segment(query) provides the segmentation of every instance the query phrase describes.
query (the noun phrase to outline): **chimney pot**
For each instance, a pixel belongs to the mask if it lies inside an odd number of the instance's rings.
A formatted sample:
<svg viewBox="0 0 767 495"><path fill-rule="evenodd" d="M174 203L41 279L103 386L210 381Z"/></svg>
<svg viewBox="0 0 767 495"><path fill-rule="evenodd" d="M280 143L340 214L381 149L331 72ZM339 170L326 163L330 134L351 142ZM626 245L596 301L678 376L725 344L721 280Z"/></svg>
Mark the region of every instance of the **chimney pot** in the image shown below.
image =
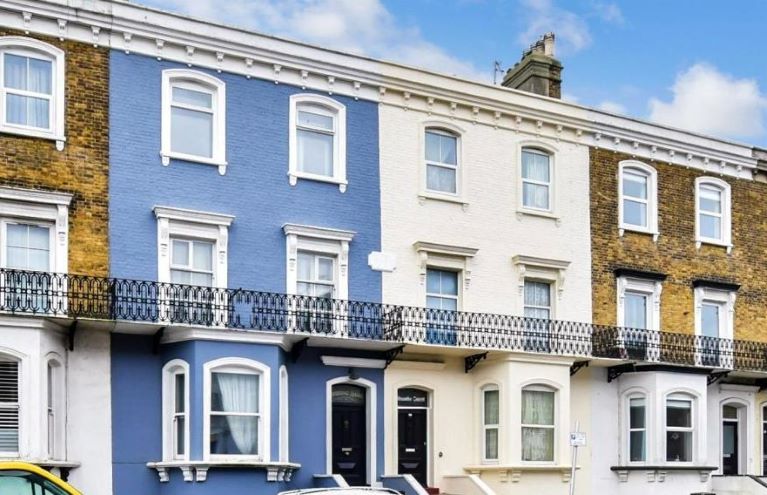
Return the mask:
<svg viewBox="0 0 767 495"><path fill-rule="evenodd" d="M554 57L555 51L555 35L552 31L545 34L523 52L521 60L508 70L502 83L503 86L555 98L561 98L561 80L562 64Z"/></svg>

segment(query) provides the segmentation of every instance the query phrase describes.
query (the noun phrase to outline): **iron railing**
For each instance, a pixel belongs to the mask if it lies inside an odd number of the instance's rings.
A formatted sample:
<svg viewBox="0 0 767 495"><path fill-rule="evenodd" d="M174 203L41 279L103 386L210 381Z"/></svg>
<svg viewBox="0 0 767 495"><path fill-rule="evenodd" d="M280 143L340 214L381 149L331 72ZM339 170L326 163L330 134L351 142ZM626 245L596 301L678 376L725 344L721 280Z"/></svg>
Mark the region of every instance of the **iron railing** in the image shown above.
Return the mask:
<svg viewBox="0 0 767 495"><path fill-rule="evenodd" d="M226 289L147 281L0 269L0 312L58 317L155 323L159 325L175 324L361 339L404 344L417 344L563 355L585 358L602 358L716 368L767 371L767 343L714 338L695 335L615 327L568 321L536 319L509 315L463 312L368 302L331 299L239 289Z"/></svg>

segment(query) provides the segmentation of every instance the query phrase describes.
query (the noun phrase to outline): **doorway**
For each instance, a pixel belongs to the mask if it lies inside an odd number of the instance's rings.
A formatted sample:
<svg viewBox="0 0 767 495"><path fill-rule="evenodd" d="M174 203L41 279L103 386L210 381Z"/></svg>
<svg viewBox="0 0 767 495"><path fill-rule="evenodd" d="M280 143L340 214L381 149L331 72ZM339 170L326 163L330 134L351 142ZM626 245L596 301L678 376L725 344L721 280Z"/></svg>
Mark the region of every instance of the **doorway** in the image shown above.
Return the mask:
<svg viewBox="0 0 767 495"><path fill-rule="evenodd" d="M428 465L429 439L428 431L429 395L427 391L415 388L400 388L398 392L398 458L397 462L398 474L410 474L424 487L428 487Z"/></svg>
<svg viewBox="0 0 767 495"><path fill-rule="evenodd" d="M332 390L332 474L341 474L350 486L363 486L367 484L367 406L367 388L357 385L345 383L333 385Z"/></svg>
<svg viewBox="0 0 767 495"><path fill-rule="evenodd" d="M740 474L739 470L740 430L740 408L730 405L725 405L722 409L722 475L736 475Z"/></svg>

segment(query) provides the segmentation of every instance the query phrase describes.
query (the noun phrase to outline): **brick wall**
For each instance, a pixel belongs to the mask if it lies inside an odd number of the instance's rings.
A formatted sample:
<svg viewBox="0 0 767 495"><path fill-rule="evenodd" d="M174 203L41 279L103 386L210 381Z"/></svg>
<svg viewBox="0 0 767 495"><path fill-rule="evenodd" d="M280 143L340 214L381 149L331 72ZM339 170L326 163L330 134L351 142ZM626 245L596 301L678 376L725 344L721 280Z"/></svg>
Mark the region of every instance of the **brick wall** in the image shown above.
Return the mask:
<svg viewBox="0 0 767 495"><path fill-rule="evenodd" d="M616 284L613 270L618 267L627 267L667 274L661 297L661 328L667 332L694 333L694 298L692 281L696 279L713 279L741 284L735 306L735 338L747 340L767 340L767 266L764 261L767 248L767 184L728 177L660 162L646 162L658 171L658 218L660 235L656 244L650 235L627 232L620 238L618 232L618 162L632 158L612 151L591 149L590 157L593 310L595 323L616 324ZM695 209L694 180L703 175L720 177L731 185L732 199L732 252L728 254L725 248L703 245L699 251L695 244Z"/></svg>
<svg viewBox="0 0 767 495"><path fill-rule="evenodd" d="M35 35L31 36L64 50L66 54L66 87L65 132L67 140L63 151L57 151L54 141L0 133L0 185L72 193L69 222L69 272L106 276L108 272L108 72L109 53L107 49L93 47L86 44ZM26 36L22 33L0 28L0 36Z"/></svg>

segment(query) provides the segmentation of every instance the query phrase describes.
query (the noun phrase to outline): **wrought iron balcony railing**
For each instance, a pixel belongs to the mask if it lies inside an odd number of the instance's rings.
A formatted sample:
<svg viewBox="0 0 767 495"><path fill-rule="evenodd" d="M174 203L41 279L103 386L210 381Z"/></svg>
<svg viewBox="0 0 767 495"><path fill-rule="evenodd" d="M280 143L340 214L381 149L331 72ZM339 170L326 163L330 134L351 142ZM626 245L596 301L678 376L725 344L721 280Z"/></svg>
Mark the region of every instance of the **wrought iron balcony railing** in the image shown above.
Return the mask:
<svg viewBox="0 0 767 495"><path fill-rule="evenodd" d="M361 339L404 344L424 344L489 350L493 349L592 358L604 358L729 369L767 371L767 343L731 340L684 334L615 327L556 320L544 320L507 315L451 311L368 302L341 300L238 289L227 289L133 280L0 269L0 312L72 318L141 322L163 325L177 324Z"/></svg>

